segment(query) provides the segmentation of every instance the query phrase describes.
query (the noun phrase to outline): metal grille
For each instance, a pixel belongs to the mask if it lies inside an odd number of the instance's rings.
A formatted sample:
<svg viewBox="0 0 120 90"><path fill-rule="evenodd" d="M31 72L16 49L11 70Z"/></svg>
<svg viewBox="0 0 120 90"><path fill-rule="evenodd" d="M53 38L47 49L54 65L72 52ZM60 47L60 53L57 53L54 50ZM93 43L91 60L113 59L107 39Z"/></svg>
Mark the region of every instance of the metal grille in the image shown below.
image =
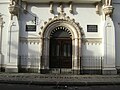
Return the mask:
<svg viewBox="0 0 120 90"><path fill-rule="evenodd" d="M26 56L28 55L20 55L19 58L19 66L18 64L20 72L32 72L30 73L35 72L40 72L38 71L40 67L40 57L36 55Z"/></svg>
<svg viewBox="0 0 120 90"><path fill-rule="evenodd" d="M82 57L81 58L81 74L102 74L102 65L103 57L97 56L84 56Z"/></svg>

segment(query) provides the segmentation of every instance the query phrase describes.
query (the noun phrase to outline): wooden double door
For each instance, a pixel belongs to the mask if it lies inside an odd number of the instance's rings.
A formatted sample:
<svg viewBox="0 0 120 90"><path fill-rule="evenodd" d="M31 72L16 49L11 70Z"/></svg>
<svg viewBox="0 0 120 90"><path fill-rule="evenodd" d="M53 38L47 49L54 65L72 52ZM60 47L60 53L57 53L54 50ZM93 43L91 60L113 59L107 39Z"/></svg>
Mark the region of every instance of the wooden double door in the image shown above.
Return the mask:
<svg viewBox="0 0 120 90"><path fill-rule="evenodd" d="M72 40L69 38L51 38L50 41L50 53L49 51L50 55L50 59L49 66L51 68L56 68L60 69L65 68L72 68Z"/></svg>

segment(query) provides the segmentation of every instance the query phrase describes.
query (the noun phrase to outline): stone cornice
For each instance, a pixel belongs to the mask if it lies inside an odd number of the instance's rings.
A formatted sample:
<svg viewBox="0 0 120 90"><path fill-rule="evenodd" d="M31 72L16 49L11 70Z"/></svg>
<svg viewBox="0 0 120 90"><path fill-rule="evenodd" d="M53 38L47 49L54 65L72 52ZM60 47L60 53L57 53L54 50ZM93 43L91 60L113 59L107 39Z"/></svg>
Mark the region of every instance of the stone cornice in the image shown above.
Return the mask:
<svg viewBox="0 0 120 90"><path fill-rule="evenodd" d="M20 41L21 43L32 44L37 44L35 43L39 44L40 43L40 39L42 38L38 37L27 37L29 38L25 37L20 37ZM83 44L88 43L97 44L101 44L102 42L102 38L82 38L82 42Z"/></svg>
<svg viewBox="0 0 120 90"><path fill-rule="evenodd" d="M93 41L93 42L96 41L100 41L98 42L102 41L102 38L82 38L82 41L86 42Z"/></svg>
<svg viewBox="0 0 120 90"><path fill-rule="evenodd" d="M23 43L29 44L27 43L32 44L37 44L35 43L39 44L40 42L40 37L27 37L29 38L24 37L20 37L20 42Z"/></svg>
<svg viewBox="0 0 120 90"><path fill-rule="evenodd" d="M62 3L67 3L71 1L75 3L94 3L102 1L100 0L21 0L24 1L32 3L48 3L52 1L53 2L57 3L64 2Z"/></svg>
<svg viewBox="0 0 120 90"><path fill-rule="evenodd" d="M82 38L82 43L85 44L87 43L88 45L91 44L91 45L95 44L95 45L99 44L99 46L102 42L102 38Z"/></svg>

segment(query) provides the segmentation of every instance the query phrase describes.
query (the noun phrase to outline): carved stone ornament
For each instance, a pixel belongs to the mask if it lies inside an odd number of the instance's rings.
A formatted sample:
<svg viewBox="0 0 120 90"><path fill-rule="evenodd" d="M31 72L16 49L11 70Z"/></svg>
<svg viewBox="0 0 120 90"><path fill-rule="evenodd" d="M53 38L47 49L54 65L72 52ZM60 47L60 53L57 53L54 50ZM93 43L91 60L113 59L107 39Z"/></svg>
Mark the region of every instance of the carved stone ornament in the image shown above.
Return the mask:
<svg viewBox="0 0 120 90"><path fill-rule="evenodd" d="M70 17L65 15L67 14L63 12L65 11L58 13L58 16L54 16L54 18L49 18L49 21L47 22L45 21L43 26L41 28L41 32L38 33L41 34L41 36L44 31L45 30L53 26L50 25L56 24L57 26L57 24L65 26L64 25L65 23L69 23L68 24L73 26L80 32L81 32L81 35L84 35L82 33L82 29L79 25L79 23L75 22L75 19L70 19ZM80 30L81 31L79 31L79 30Z"/></svg>
<svg viewBox="0 0 120 90"><path fill-rule="evenodd" d="M112 0L104 0L105 7L106 6L111 6L111 4Z"/></svg>
<svg viewBox="0 0 120 90"><path fill-rule="evenodd" d="M17 4L17 0L12 0L9 6L9 12L13 15L18 15L19 10L19 6Z"/></svg>
<svg viewBox="0 0 120 90"><path fill-rule="evenodd" d="M99 2L95 3L96 9L96 14L100 14L100 10L101 4L102 3Z"/></svg>
<svg viewBox="0 0 120 90"><path fill-rule="evenodd" d="M53 2L50 2L50 13L54 13L53 6Z"/></svg>
<svg viewBox="0 0 120 90"><path fill-rule="evenodd" d="M103 9L104 14L107 16L111 16L113 12L113 8L114 10L113 6L104 6Z"/></svg>
<svg viewBox="0 0 120 90"><path fill-rule="evenodd" d="M69 12L72 13L73 13L73 3L71 1L70 4L69 3L70 7L70 8Z"/></svg>
<svg viewBox="0 0 120 90"><path fill-rule="evenodd" d="M19 7L17 6L10 6L9 8L9 12L14 15L18 15Z"/></svg>

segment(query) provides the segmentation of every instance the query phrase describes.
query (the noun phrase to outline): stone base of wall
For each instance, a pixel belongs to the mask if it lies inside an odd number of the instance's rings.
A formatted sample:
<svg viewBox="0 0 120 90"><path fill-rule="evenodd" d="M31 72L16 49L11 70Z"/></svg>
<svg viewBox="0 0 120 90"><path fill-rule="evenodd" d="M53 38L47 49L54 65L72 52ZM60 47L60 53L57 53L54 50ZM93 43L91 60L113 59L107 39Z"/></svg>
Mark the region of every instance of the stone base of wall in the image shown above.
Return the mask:
<svg viewBox="0 0 120 90"><path fill-rule="evenodd" d="M19 68L19 72L22 73L35 73L48 74L67 74L65 75L69 74L74 75L78 75L82 74L80 75L85 74L89 74L87 75L92 74L95 75L93 74L100 75L102 74L102 70L98 69L100 70L79 70L65 69L40 69L40 70L36 68L37 69L33 68Z"/></svg>
<svg viewBox="0 0 120 90"><path fill-rule="evenodd" d="M5 72L12 73L17 73L18 72L18 68L5 68Z"/></svg>
<svg viewBox="0 0 120 90"><path fill-rule="evenodd" d="M117 69L117 74L120 74L120 69Z"/></svg>
<svg viewBox="0 0 120 90"><path fill-rule="evenodd" d="M5 72L5 67L0 67L0 72Z"/></svg>
<svg viewBox="0 0 120 90"><path fill-rule="evenodd" d="M42 74L46 74L50 73L50 70L48 69L40 69L40 73Z"/></svg>
<svg viewBox="0 0 120 90"><path fill-rule="evenodd" d="M95 70L97 69L90 69L92 70L88 69L84 69L86 70L80 70L82 71L79 73L83 74L89 74L87 75L92 74L101 75L102 74L102 70L100 69Z"/></svg>
<svg viewBox="0 0 120 90"><path fill-rule="evenodd" d="M60 69L62 70L58 69L40 69L40 70L37 68L22 68L16 69L18 68L9 68L1 67L0 70L0 72L8 72L12 73L12 72L27 73L34 73L49 74L67 74L65 75L69 74L78 75L86 74L90 75L91 74L96 75L94 74L99 75L103 75L101 74L106 75L113 75L120 74L120 69L114 70L100 70L102 69L95 70L91 69L93 70L79 70L65 69Z"/></svg>
<svg viewBox="0 0 120 90"><path fill-rule="evenodd" d="M104 75L116 75L117 74L117 70L103 70L102 73Z"/></svg>
<svg viewBox="0 0 120 90"><path fill-rule="evenodd" d="M38 73L39 71L39 69L37 68L19 68L18 72L23 73Z"/></svg>
<svg viewBox="0 0 120 90"><path fill-rule="evenodd" d="M79 70L72 70L72 74L77 75L79 75L81 71Z"/></svg>
<svg viewBox="0 0 120 90"><path fill-rule="evenodd" d="M70 75L74 74L76 75L80 74L80 70L76 70L68 69L42 69L40 70L41 74L67 74L65 75L70 74L68 75L72 74Z"/></svg>

